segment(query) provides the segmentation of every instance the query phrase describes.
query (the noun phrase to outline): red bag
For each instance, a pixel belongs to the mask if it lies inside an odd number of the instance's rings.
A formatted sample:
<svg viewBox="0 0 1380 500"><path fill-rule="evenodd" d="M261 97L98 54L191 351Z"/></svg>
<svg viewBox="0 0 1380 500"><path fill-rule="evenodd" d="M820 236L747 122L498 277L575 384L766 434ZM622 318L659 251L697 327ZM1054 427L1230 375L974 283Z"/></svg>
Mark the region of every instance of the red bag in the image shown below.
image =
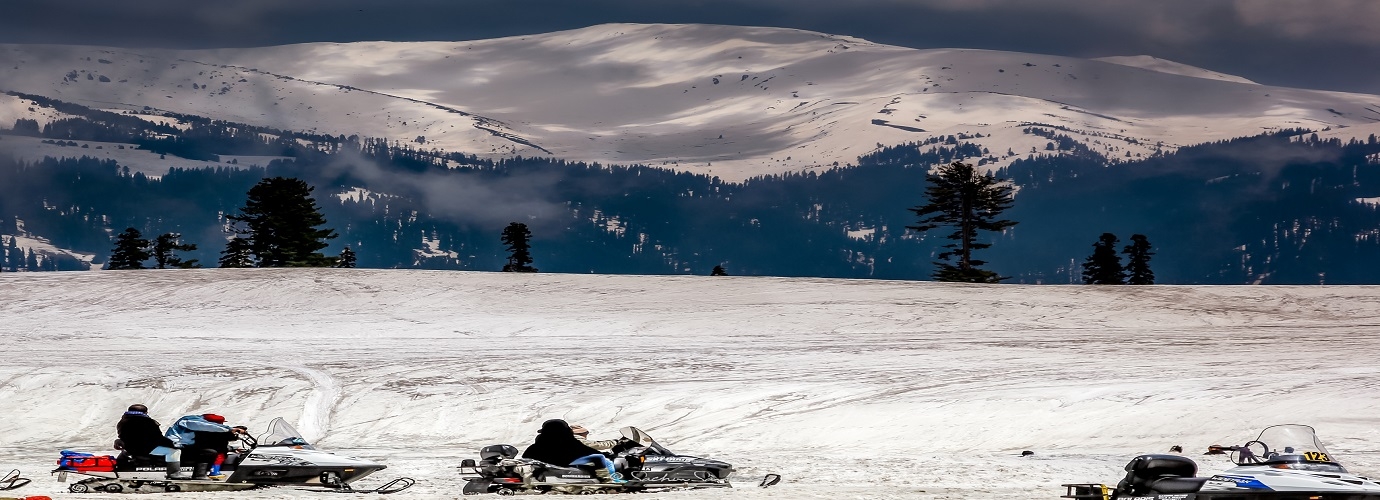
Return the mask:
<svg viewBox="0 0 1380 500"><path fill-rule="evenodd" d="M111 472L115 471L116 464L115 457L109 456L70 456L60 459L58 463L60 467L66 468L78 472Z"/></svg>

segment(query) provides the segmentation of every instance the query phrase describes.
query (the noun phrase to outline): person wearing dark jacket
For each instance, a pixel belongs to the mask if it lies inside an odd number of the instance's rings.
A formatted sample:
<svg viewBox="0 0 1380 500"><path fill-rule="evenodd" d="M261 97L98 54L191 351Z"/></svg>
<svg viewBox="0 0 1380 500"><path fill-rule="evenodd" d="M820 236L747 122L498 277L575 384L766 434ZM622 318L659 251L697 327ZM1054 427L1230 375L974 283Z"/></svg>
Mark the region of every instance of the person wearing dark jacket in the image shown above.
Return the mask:
<svg viewBox="0 0 1380 500"><path fill-rule="evenodd" d="M191 477L180 474L180 452L172 441L163 435L159 423L148 415L148 408L140 403L129 406L117 425L117 433L123 450L133 455L160 455L165 460L168 479L188 479Z"/></svg>
<svg viewBox="0 0 1380 500"><path fill-rule="evenodd" d="M616 476L613 462L600 452L582 443L577 439L568 423L558 418L544 422L533 444L524 451L523 457L555 465L577 466L582 465L595 465L600 467L595 469L594 473L602 482L619 483L627 482Z"/></svg>

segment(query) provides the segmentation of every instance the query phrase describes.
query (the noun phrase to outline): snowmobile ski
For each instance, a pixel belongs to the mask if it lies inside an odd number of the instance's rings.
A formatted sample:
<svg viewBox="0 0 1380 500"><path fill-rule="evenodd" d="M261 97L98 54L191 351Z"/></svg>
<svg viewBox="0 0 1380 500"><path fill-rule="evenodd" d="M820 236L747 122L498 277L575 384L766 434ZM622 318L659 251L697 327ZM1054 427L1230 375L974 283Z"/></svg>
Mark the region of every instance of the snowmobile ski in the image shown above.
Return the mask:
<svg viewBox="0 0 1380 500"><path fill-rule="evenodd" d="M17 489L31 483L30 479L21 477L21 473L18 469L14 469L0 479L0 491L5 491Z"/></svg>
<svg viewBox="0 0 1380 500"><path fill-rule="evenodd" d="M782 477L778 474L770 473L764 476L758 485L761 488L768 488L777 484L781 481Z"/></svg>
<svg viewBox="0 0 1380 500"><path fill-rule="evenodd" d="M400 477L392 480L378 487L370 489L356 489L346 483L335 489L329 491L339 493L376 494L391 494L406 490L415 484L415 480L407 477Z"/></svg>

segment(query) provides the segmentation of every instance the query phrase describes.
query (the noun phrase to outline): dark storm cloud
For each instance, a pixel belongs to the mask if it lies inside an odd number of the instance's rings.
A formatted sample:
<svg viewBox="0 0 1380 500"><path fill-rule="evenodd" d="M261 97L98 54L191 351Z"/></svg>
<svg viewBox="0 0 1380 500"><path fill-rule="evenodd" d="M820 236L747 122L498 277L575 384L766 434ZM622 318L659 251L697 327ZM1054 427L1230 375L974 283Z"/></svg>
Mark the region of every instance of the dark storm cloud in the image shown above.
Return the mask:
<svg viewBox="0 0 1380 500"><path fill-rule="evenodd" d="M217 2L174 0L10 0L0 14L0 43L53 43L200 48L267 45L320 41L396 40L463 40L547 32L611 22L660 23L705 23L789 27L856 36L879 42L920 48L959 47L1022 51L1087 57L1146 54L1246 77L1270 84L1380 93L1380 32L1380 0L642 0L252 0Z"/></svg>

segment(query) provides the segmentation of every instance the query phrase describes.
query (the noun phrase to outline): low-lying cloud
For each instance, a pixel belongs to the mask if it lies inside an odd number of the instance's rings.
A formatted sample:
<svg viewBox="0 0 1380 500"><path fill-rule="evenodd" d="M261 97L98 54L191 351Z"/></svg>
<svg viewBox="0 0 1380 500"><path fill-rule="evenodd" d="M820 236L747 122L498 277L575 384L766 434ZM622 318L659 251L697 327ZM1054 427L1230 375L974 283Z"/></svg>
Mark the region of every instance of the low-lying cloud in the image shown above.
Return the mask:
<svg viewBox="0 0 1380 500"><path fill-rule="evenodd" d="M561 216L566 210L563 204L555 201L555 185L561 179L553 173L522 173L501 177L436 173L419 173L387 169L361 154L345 149L324 169L327 175L347 174L368 184L368 190L384 194L405 195L415 198L431 216L454 223L485 228L500 228L511 222L523 222L535 228L561 223Z"/></svg>

